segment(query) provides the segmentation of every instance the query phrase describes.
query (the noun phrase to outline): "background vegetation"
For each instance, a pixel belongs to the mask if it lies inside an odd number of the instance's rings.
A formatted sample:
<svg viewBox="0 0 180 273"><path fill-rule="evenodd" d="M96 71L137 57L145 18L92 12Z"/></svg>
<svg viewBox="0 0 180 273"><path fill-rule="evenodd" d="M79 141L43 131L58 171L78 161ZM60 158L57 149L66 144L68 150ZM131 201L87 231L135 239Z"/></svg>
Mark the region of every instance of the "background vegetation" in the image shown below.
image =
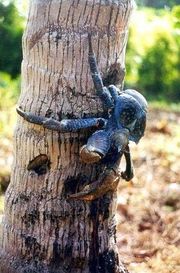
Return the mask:
<svg viewBox="0 0 180 273"><path fill-rule="evenodd" d="M21 43L23 27L23 18L20 16L14 3L12 2L5 6L5 2L1 2L0 5L0 37L1 41L0 46L0 71L2 71L6 72L11 75L11 77L15 78L20 72L20 65L22 57L21 48Z"/></svg>
<svg viewBox="0 0 180 273"><path fill-rule="evenodd" d="M155 0L136 0L136 3L140 6L145 6L157 8L161 8L168 7L170 8L176 5L180 4L180 1L178 0L157 0L159 1Z"/></svg>
<svg viewBox="0 0 180 273"><path fill-rule="evenodd" d="M179 55L180 43L180 6L175 6L171 9L161 9L143 8L137 11L133 19L133 24L131 27L127 53L127 73L126 82L127 86L133 87L140 90L151 100L163 100L169 102L176 102L180 101L180 94L179 90L180 82L180 59Z"/></svg>
<svg viewBox="0 0 180 273"><path fill-rule="evenodd" d="M137 147L131 146L136 173L135 178L129 183L120 183L118 202L118 234L119 250L124 260L129 266L132 273L175 273L180 272L179 264L180 250L179 224L178 219L180 215L180 183L179 179L180 161L180 69L180 0L136 0L139 6L132 19L126 57L126 70L127 68L125 87L134 88L143 92L149 101L150 106L146 135ZM20 90L20 68L22 55L21 50L21 38L25 23L27 1L18 0L14 1L0 0L0 190L4 191L9 183L10 169L13 158L12 135L16 117L15 106ZM0 222L3 209L4 195L0 195Z"/></svg>

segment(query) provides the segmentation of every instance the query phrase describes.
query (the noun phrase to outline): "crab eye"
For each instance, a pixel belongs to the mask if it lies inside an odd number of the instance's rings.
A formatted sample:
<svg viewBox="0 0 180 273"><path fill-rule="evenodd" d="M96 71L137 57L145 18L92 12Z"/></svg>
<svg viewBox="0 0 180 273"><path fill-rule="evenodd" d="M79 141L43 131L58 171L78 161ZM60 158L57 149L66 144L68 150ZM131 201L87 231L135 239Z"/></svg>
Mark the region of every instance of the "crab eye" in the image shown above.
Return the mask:
<svg viewBox="0 0 180 273"><path fill-rule="evenodd" d="M131 130L133 130L134 127L136 122L136 113L135 109L131 108L127 108L123 110L120 114L120 121L121 125Z"/></svg>

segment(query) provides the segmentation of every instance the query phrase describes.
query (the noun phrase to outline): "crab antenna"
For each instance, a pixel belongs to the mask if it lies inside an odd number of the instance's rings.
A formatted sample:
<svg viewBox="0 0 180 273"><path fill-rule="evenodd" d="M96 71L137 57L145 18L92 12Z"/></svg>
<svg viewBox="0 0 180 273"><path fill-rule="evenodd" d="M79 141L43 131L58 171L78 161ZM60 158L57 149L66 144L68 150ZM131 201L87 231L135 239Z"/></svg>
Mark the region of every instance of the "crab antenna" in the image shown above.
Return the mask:
<svg viewBox="0 0 180 273"><path fill-rule="evenodd" d="M91 36L88 32L89 49L89 61L90 69L93 81L95 88L96 89L98 94L102 94L103 92L103 87L104 87L102 79L98 69L95 55L93 51L92 46Z"/></svg>

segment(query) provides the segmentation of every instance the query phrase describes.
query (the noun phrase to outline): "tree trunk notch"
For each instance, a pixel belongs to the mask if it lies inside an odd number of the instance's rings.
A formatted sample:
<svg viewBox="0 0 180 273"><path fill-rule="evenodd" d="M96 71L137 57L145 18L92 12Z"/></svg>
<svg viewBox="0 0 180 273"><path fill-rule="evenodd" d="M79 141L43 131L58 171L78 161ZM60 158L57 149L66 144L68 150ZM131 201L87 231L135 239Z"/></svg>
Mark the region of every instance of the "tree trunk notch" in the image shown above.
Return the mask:
<svg viewBox="0 0 180 273"><path fill-rule="evenodd" d="M19 117L15 132L14 159L10 184L6 194L6 200L3 233L0 254L0 273L41 273L122 273L127 272L120 263L116 246L116 226L115 222L116 200L116 194L109 193L103 197L92 202L75 201L67 199L67 195L79 191L84 185L96 180L105 167L101 164L86 165L79 160L79 149L85 143L90 132L72 133L60 133L44 129L40 126L28 123ZM133 7L133 0L60 0L32 0L30 4L27 27L23 39L22 88L18 105L22 106L24 110L40 115L57 119L68 118L93 117L103 117L103 111L101 103L95 92L89 69L88 58L88 33L92 34L93 48L96 55L99 69L102 73L105 84L113 83L123 85L125 66L125 50L127 41L129 16Z"/></svg>

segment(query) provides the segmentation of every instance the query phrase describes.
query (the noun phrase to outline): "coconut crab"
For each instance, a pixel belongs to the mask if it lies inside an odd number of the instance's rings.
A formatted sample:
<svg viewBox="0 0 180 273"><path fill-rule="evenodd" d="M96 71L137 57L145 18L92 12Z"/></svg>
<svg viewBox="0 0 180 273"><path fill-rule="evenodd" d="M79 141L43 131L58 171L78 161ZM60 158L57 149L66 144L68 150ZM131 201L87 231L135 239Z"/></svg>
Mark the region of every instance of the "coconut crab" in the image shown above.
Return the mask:
<svg viewBox="0 0 180 273"><path fill-rule="evenodd" d="M60 121L50 118L35 115L31 113L23 111L21 107L17 107L17 113L27 121L36 124L43 126L45 128L61 132L75 132L81 129L93 127L97 129L89 138L86 145L83 146L80 150L80 155L81 159L84 163L91 164L101 161L106 164L106 169L100 176L98 180L89 184L81 191L70 195L69 198L90 201L98 198L110 191L115 191L117 187L120 177L128 181L132 179L134 174L132 161L129 146L129 140L138 143L144 134L146 123L147 103L144 97L137 91L130 89L121 92L115 85L104 86L100 73L98 69L95 55L92 46L91 35L88 33L89 51L89 56L88 56L91 74L95 89L103 104L108 113L108 119L101 118L71 119L65 119ZM119 166L121 159L124 154L126 162L126 167L125 171L120 173Z"/></svg>

